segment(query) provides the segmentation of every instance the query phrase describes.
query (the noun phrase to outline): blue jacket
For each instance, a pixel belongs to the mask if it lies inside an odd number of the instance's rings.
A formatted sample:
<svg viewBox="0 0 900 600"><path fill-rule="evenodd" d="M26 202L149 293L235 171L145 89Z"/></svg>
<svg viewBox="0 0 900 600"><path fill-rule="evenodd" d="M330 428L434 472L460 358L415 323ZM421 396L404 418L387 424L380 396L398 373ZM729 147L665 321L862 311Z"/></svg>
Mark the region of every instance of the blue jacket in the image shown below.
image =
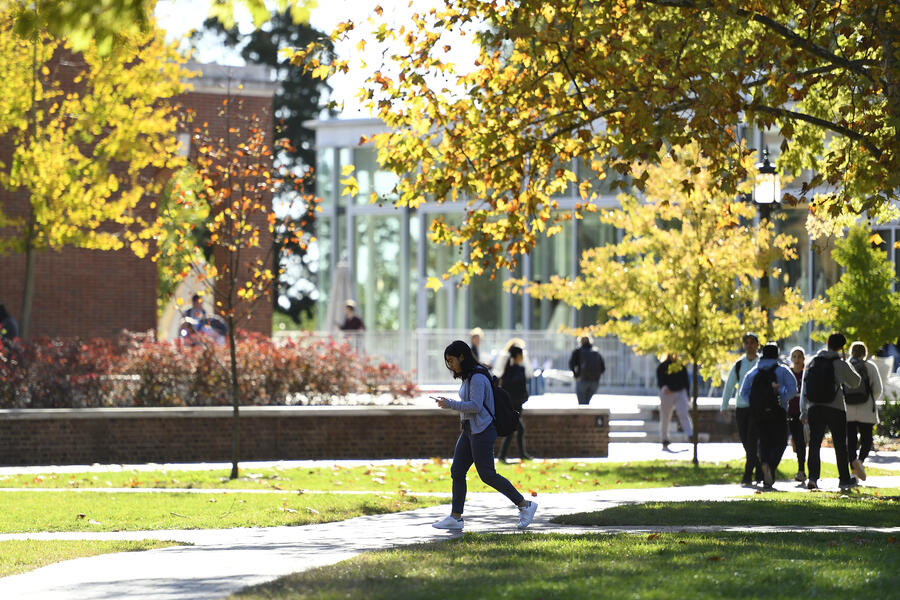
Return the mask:
<svg viewBox="0 0 900 600"><path fill-rule="evenodd" d="M750 391L752 387L752 383L756 375L760 369L769 369L776 364L775 373L776 380L779 385L778 393L780 404L786 411L790 401L797 393L797 388L796 379L789 369L778 363L777 359L760 358L756 366L749 371L744 379L739 392L741 398L745 404L749 406Z"/></svg>

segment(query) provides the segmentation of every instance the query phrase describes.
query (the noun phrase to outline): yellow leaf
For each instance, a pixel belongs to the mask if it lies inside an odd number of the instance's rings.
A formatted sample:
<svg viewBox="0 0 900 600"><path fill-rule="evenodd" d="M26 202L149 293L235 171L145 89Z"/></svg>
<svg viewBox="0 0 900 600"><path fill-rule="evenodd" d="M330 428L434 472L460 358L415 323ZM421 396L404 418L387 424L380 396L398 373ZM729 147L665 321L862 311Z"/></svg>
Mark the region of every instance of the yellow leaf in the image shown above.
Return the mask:
<svg viewBox="0 0 900 600"><path fill-rule="evenodd" d="M882 237L877 233L875 233L871 235L869 239L869 243L875 245L880 245L884 243L884 241Z"/></svg>
<svg viewBox="0 0 900 600"><path fill-rule="evenodd" d="M434 291L440 290L444 286L441 280L435 277L429 277L426 284L426 289L430 289Z"/></svg>

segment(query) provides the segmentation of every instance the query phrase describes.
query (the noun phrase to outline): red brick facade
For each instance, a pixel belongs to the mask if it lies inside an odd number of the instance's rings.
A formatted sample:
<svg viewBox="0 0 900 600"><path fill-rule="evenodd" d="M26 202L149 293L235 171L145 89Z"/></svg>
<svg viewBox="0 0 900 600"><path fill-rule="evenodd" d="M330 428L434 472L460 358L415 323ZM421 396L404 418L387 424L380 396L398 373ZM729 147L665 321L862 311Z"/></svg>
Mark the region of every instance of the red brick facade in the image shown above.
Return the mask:
<svg viewBox="0 0 900 600"><path fill-rule="evenodd" d="M24 465L171 462L228 462L231 450L231 409L225 407L182 409L150 409L0 410L0 465ZM247 407L241 409L241 460L424 458L451 456L459 431L459 416L438 409L406 407ZM532 409L526 415L528 451L536 457L607 457L609 437L608 410L579 407L570 409ZM516 457L517 447L514 442L511 455Z"/></svg>
<svg viewBox="0 0 900 600"><path fill-rule="evenodd" d="M114 335L124 329L134 331L155 330L157 325L157 266L148 259L138 259L128 250L106 252L67 248L59 252L42 252L37 255L35 266L35 290L30 323L30 336L56 336L105 337ZM219 113L228 92L240 92L242 102L232 102L232 110L248 115L254 113L260 115L271 136L272 84L259 84L249 95L239 89L242 69L228 70L234 77L233 86L219 87L208 85L203 78L191 80L196 91L187 93L177 99L184 109L192 109L197 124L207 123L212 134L225 132L225 120ZM23 255L0 256L0 301L16 319L20 319L24 285L25 259ZM268 300L254 306L253 320L242 328L270 334L271 330L272 306ZM8 214L26 214L26 200L22 194L11 194L0 188L0 202ZM0 148L4 163L8 164L9 148ZM265 249L270 240L264 238L261 242ZM145 206L151 201L145 197Z"/></svg>

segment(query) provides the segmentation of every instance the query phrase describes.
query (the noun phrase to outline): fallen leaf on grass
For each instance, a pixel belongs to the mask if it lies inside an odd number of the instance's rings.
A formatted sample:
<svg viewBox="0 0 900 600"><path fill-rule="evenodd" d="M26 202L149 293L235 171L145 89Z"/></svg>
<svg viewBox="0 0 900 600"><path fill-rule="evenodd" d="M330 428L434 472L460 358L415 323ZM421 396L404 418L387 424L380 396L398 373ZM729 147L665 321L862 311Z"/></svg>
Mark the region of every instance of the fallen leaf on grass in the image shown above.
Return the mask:
<svg viewBox="0 0 900 600"><path fill-rule="evenodd" d="M538 492L534 490L530 490L529 492L532 497L537 497L538 493Z"/></svg>
<svg viewBox="0 0 900 600"><path fill-rule="evenodd" d="M282 506L281 509L282 512L291 513L297 513L298 511L294 509L288 507Z"/></svg>
<svg viewBox="0 0 900 600"><path fill-rule="evenodd" d="M217 501L217 499L215 498L211 498L207 501L210 503L216 503Z"/></svg>
<svg viewBox="0 0 900 600"><path fill-rule="evenodd" d="M657 533L652 533L648 535L647 539L650 540L654 540L659 538L661 534Z"/></svg>
<svg viewBox="0 0 900 600"><path fill-rule="evenodd" d="M316 515L320 514L320 512L310 507L305 507L307 511L313 514L317 514Z"/></svg>
<svg viewBox="0 0 900 600"><path fill-rule="evenodd" d="M707 558L707 560L712 562L716 562L724 560L725 559L721 556L715 555Z"/></svg>
<svg viewBox="0 0 900 600"><path fill-rule="evenodd" d="M80 513L76 515L76 519L83 519L87 516L83 513Z"/></svg>
<svg viewBox="0 0 900 600"><path fill-rule="evenodd" d="M178 513L174 512L170 512L170 515L178 517L187 518L185 515Z"/></svg>
<svg viewBox="0 0 900 600"><path fill-rule="evenodd" d="M88 522L93 525L100 525L101 523L95 520L91 519Z"/></svg>

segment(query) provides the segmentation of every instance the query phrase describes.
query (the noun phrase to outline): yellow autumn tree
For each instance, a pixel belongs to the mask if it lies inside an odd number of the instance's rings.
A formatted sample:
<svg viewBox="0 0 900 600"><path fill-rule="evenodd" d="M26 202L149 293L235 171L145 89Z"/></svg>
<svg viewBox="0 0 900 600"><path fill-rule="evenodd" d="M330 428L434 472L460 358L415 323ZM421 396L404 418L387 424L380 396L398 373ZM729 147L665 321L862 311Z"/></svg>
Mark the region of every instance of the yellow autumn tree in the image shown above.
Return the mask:
<svg viewBox="0 0 900 600"><path fill-rule="evenodd" d="M154 232L153 205L140 203L146 195L158 193L172 170L178 166L175 110L169 100L184 90L185 69L173 45L167 45L158 29L122 34L104 56L92 44L76 53L67 42L35 28L27 38L16 34L16 11L7 6L0 14L0 136L11 151L0 158L0 185L13 195L15 201L0 208L0 252L24 254L26 266L20 322L22 337L28 334L34 286L34 268L36 253L70 247L103 250L129 249L139 256L147 255Z"/></svg>
<svg viewBox="0 0 900 600"><path fill-rule="evenodd" d="M900 12L896 0L847 0L840 2L760 2L724 0L597 0L592 2L440 0L424 6L402 24L376 6L370 23L354 16L335 28L332 38L369 48L383 43L383 60L370 61L359 97L389 129L375 138L381 164L400 178L396 191L401 205L415 207L425 201L468 201L468 213L460 225L437 221L431 230L435 241L471 248L450 270L467 280L473 275L514 263L542 237L554 233L566 212L556 212L554 198L578 177L582 199L589 203L598 189L589 180L620 183L634 161L652 161L663 146L699 142L721 187L732 194L749 175L743 161L749 150L738 143L742 124L777 132L785 139L778 168L807 176L785 202L808 201L815 218L861 213L888 218L900 187ZM320 77L351 68L347 61L329 61L328 54L311 46L294 57ZM641 189L645 182L639 175L632 183Z"/></svg>
<svg viewBox="0 0 900 600"><path fill-rule="evenodd" d="M193 138L196 154L192 160L192 168L175 181L170 203L159 216L160 228L166 232L167 240L160 244L154 259L177 271L168 275L175 281L193 272L215 299L215 313L227 324L228 365L221 365L229 372L232 409L232 480L239 475L240 431L239 424L241 393L238 383L238 360L236 339L239 329L252 319L254 308L264 301L271 301L271 292L280 272L274 267L276 246L304 251L313 239L310 226L320 208L317 199L305 192L305 178L273 163L273 151L260 116L233 117L230 98L221 109L225 131L213 133L203 126L195 131ZM197 223L186 220L164 228L182 214L207 215L204 224L206 253L212 256L212 263L201 260L201 250L197 244ZM296 217L277 219L272 204L273 196L298 208Z"/></svg>
<svg viewBox="0 0 900 600"><path fill-rule="evenodd" d="M602 221L622 231L623 237L619 243L586 250L581 257L579 276L572 278L552 277L548 283L534 284L521 280L512 282L512 288L540 298L553 298L575 307L597 306L608 318L584 331L598 335L614 335L640 354L662 355L674 352L684 364L693 365L692 397L693 417L696 424L699 375L719 381L721 366L744 330L764 331L770 327L769 339L783 339L806 323L816 312L819 302L804 302L795 288L785 288L781 295L770 297L771 306L760 306L757 283L766 268L776 278L780 272L768 266L778 259L796 259L795 238L776 232L772 221L754 224L755 206L722 192L696 144L661 155L654 165L635 165L634 172L645 179L645 193L641 198L625 194L619 196L621 207L598 213ZM697 464L697 427L694 434L694 460ZM773 311L770 324L765 311Z"/></svg>

